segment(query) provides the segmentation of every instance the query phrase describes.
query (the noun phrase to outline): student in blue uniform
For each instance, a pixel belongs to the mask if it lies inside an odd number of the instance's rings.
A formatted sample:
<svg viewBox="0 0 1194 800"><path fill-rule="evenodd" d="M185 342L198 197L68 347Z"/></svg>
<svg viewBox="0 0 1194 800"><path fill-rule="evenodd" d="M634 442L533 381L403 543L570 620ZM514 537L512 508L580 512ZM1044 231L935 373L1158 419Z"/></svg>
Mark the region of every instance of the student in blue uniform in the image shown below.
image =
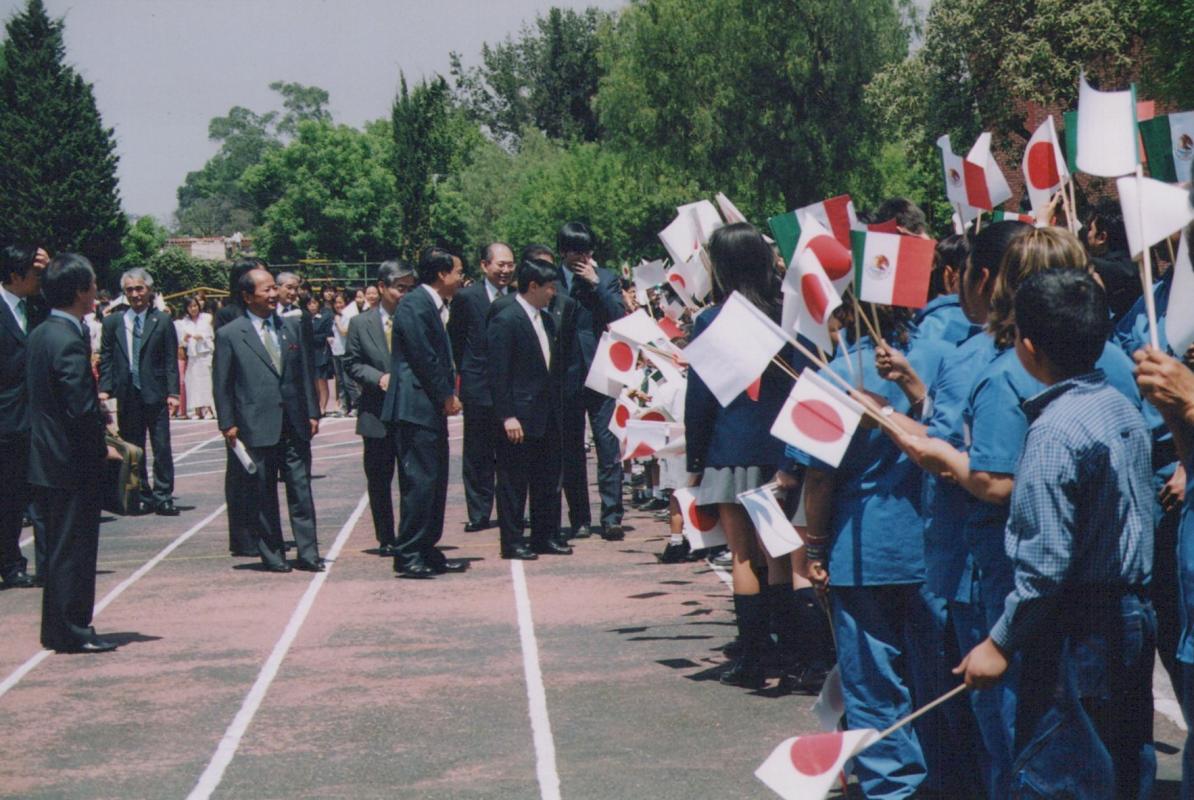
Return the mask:
<svg viewBox="0 0 1194 800"><path fill-rule="evenodd" d="M1015 297L1015 354L1027 372L1045 388L1023 403L1029 427L1017 471L1004 543L1011 567L1013 587L988 639L968 653L956 670L971 687L989 686L1004 677L1014 653L1021 653L1015 736L1014 794L1021 797L1149 798L1156 770L1152 741L1152 677L1155 622L1146 594L1152 563L1151 441L1148 429L1137 408L1109 383L1095 364L1105 346L1107 310L1104 291L1087 270L1045 269L1026 277Z"/></svg>
<svg viewBox="0 0 1194 800"><path fill-rule="evenodd" d="M937 683L940 633L924 587L925 574L923 524L920 515L921 473L886 435L872 428L858 430L836 470L791 447L786 451L795 463L806 467L804 494L808 525L807 575L817 585L829 587L847 718L851 727L884 728L939 694ZM857 755L854 769L866 798L909 798L926 789L927 755L940 756L939 728L927 719L924 725L905 727ZM875 343L865 336L831 361L829 368L850 381L862 356L862 388L883 399L889 414L908 412L911 405L900 389L879 377L874 364ZM912 344L908 317L903 309L878 308L883 336L889 346L903 351L918 374L934 374L947 345L923 341Z"/></svg>
<svg viewBox="0 0 1194 800"><path fill-rule="evenodd" d="M930 300L914 317L915 330L914 339L938 340L958 344L969 338L980 329L974 324L962 307L959 293L962 274L969 254L970 242L966 236L955 234L944 238L937 243L933 269L930 279Z"/></svg>

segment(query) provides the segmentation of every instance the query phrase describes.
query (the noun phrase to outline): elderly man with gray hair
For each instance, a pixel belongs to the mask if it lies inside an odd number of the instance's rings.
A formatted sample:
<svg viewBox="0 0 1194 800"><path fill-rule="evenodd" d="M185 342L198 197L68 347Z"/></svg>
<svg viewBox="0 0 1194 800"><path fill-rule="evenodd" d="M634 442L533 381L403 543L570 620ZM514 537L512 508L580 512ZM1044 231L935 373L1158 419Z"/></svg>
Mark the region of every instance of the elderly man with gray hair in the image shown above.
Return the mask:
<svg viewBox="0 0 1194 800"><path fill-rule="evenodd" d="M121 275L120 285L128 307L124 312L109 315L103 320L99 369L100 400L116 399L119 436L144 450L148 437L154 456L154 479L150 485L146 457L140 462L141 512L168 516L179 515L173 497L174 474L168 418L177 410L179 401L178 344L174 324L167 313L153 307L153 278L145 269L133 268Z"/></svg>

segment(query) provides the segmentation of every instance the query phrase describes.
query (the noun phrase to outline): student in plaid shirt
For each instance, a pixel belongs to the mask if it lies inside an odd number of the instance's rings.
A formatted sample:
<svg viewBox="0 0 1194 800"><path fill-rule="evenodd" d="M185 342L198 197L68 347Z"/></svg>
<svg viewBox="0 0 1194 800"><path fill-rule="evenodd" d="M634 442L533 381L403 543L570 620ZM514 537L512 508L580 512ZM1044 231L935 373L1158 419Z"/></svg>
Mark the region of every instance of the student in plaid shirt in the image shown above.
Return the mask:
<svg viewBox="0 0 1194 800"><path fill-rule="evenodd" d="M989 638L973 649L956 669L970 687L988 687L1002 678L1013 652L1021 655L1020 695L1016 718L1013 790L1018 797L1150 797L1154 776L1151 681L1156 622L1145 592L1152 570L1153 546L1150 433L1139 412L1094 367L1104 345L1108 314L1104 292L1088 274L1075 270L1049 270L1032 275L1015 294L1016 353L1028 372L1049 387L1023 403L1031 424L1017 471L1004 543L1014 569L1014 587Z"/></svg>

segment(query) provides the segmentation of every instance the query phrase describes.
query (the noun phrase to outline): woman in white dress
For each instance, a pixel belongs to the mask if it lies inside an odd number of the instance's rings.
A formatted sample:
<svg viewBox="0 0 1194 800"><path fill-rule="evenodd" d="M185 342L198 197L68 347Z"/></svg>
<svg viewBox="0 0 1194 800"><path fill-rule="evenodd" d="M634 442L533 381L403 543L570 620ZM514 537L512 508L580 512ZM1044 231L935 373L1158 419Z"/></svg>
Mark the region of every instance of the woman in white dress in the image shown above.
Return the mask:
<svg viewBox="0 0 1194 800"><path fill-rule="evenodd" d="M185 349L187 359L185 374L186 396L188 412L202 419L206 414L214 417L212 391L212 357L214 350L214 332L211 314L203 313L198 300L193 297L187 300L186 314L178 325L180 347Z"/></svg>

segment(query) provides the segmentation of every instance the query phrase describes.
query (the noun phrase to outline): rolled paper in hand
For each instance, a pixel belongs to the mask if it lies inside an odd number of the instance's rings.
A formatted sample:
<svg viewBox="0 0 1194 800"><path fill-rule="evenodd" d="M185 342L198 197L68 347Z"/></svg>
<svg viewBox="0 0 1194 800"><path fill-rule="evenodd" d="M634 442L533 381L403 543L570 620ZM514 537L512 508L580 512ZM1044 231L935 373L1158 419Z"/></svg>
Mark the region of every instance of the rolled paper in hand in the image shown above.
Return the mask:
<svg viewBox="0 0 1194 800"><path fill-rule="evenodd" d="M249 475L254 475L257 470L256 465L249 454L242 440L237 439L232 449L234 454L245 470Z"/></svg>

